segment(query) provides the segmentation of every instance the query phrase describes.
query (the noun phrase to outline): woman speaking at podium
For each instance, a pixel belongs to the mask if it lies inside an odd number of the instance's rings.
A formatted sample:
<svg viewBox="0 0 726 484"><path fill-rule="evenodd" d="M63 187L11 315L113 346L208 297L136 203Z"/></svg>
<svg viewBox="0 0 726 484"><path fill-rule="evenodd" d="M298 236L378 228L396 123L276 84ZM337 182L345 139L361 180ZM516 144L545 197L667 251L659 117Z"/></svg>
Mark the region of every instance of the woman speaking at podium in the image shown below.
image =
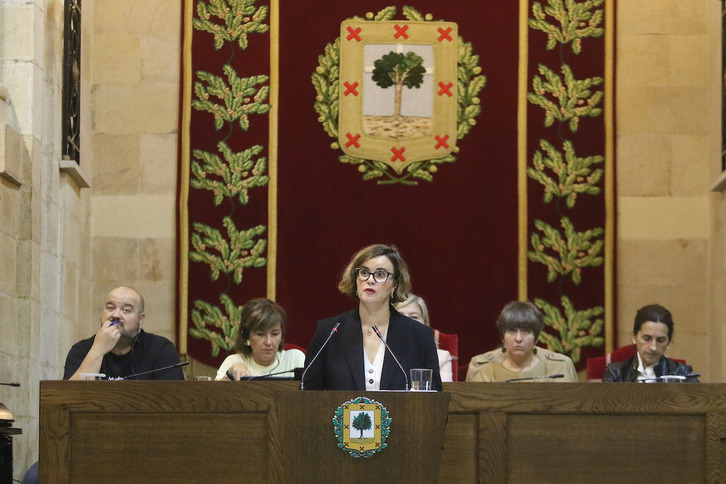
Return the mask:
<svg viewBox="0 0 726 484"><path fill-rule="evenodd" d="M411 288L409 273L405 263L395 246L376 244L364 248L354 254L344 271L338 288L341 293L357 298L358 304L356 308L334 317L317 322L317 329L307 349L305 365L306 371L300 385L302 389L353 390L367 391L408 389L408 375L411 368L427 368L433 370L432 388L442 390L437 353L432 329L400 314L393 308L393 304L405 300Z"/></svg>

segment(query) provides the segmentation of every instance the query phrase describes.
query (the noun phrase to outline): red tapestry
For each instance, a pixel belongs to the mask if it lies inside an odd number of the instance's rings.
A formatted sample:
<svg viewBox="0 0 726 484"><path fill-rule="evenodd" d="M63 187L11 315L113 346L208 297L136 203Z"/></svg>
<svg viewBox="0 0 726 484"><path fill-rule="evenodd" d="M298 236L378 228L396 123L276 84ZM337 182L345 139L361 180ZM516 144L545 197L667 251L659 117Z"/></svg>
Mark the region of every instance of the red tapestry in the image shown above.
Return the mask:
<svg viewBox="0 0 726 484"><path fill-rule="evenodd" d="M600 355L613 343L614 210L612 1L542 1L461 0L454 2L423 0L403 5L385 1L185 0L180 141L178 309L180 352L217 367L234 345L242 305L251 297L275 298L288 312L287 341L306 347L318 320L353 308L357 302L338 293L337 282L352 253L371 243L396 244L410 268L414 292L426 299L434 328L459 335L460 364L500 343L494 321L505 302L516 299L532 299L546 314L546 327L539 343L571 356L581 369L586 357Z"/></svg>

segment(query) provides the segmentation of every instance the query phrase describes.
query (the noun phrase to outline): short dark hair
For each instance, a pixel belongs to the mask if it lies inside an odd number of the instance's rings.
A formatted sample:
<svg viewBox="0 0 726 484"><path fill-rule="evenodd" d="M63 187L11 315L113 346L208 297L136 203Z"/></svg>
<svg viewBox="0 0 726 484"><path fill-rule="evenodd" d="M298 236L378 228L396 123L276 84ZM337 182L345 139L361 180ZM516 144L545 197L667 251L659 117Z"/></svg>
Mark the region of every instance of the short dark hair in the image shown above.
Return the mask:
<svg viewBox="0 0 726 484"><path fill-rule="evenodd" d="M395 288L392 298L391 303L395 304L406 299L411 290L410 276L405 262L398 251L397 247L393 245L375 244L366 247L355 253L344 270L338 288L341 293L351 296L357 297L356 290L356 274L355 269L365 262L373 258L381 256L386 256L392 263L394 272L393 277Z"/></svg>
<svg viewBox="0 0 726 484"><path fill-rule="evenodd" d="M672 340L674 329L674 323L670 311L664 307L658 304L651 304L643 307L638 310L635 317L633 329L633 333L634 335L638 333L645 322L663 323L668 327L668 337L669 341Z"/></svg>
<svg viewBox="0 0 726 484"><path fill-rule="evenodd" d="M259 298L251 300L245 304L241 313L239 331L235 343L234 352L248 355L252 353L251 346L247 345L246 343L251 333L258 331L265 331L278 325L280 326L282 337L277 351L283 351L285 342L284 340L286 317L286 313L284 309L275 302L266 298Z"/></svg>
<svg viewBox="0 0 726 484"><path fill-rule="evenodd" d="M541 312L533 303L526 301L511 301L504 306L496 322L502 341L507 330L518 329L522 329L532 331L536 341L544 325L543 316Z"/></svg>

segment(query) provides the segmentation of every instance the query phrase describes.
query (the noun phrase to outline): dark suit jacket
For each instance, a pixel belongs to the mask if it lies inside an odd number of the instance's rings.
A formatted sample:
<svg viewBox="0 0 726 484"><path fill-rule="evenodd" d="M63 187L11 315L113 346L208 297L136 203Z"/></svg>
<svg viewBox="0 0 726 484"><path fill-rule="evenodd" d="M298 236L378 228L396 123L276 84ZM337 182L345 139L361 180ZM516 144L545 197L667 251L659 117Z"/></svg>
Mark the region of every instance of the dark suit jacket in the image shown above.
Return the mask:
<svg viewBox="0 0 726 484"><path fill-rule="evenodd" d="M637 381L638 371L638 360L637 355L623 362L611 363L607 365L605 374L603 378L603 382L633 382ZM663 356L654 366L654 372L658 378L664 375L677 375L684 376L691 375L693 371L692 367L675 361ZM694 376L686 377L686 382L699 382L698 378Z"/></svg>
<svg viewBox="0 0 726 484"><path fill-rule="evenodd" d="M337 322L341 323L338 329L308 371L303 381L305 389L350 390L365 391L364 355L361 323L358 308L335 317L319 321L316 332L307 348L305 366L308 367ZM391 307L391 312L386 342L403 367L406 377L388 350L386 349L382 370L380 390L405 390L407 379L411 368L428 368L433 370L433 388L442 391L442 385L439 370L439 363L432 330L428 327L404 316Z"/></svg>

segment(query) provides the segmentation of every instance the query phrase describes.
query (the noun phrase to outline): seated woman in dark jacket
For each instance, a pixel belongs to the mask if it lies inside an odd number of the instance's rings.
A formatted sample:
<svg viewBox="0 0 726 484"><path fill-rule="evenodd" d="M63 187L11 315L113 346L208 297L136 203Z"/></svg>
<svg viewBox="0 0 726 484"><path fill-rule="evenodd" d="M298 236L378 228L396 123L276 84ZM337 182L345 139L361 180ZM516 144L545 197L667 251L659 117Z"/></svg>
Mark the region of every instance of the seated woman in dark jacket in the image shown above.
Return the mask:
<svg viewBox="0 0 726 484"><path fill-rule="evenodd" d="M664 354L672 339L674 330L674 323L670 312L665 308L657 304L642 307L636 314L633 330L633 342L637 347L637 355L623 362L609 363L602 382L629 382L644 381L648 382L663 381L660 377L667 376L683 377L686 382L698 382L691 366L682 364L668 358Z"/></svg>

